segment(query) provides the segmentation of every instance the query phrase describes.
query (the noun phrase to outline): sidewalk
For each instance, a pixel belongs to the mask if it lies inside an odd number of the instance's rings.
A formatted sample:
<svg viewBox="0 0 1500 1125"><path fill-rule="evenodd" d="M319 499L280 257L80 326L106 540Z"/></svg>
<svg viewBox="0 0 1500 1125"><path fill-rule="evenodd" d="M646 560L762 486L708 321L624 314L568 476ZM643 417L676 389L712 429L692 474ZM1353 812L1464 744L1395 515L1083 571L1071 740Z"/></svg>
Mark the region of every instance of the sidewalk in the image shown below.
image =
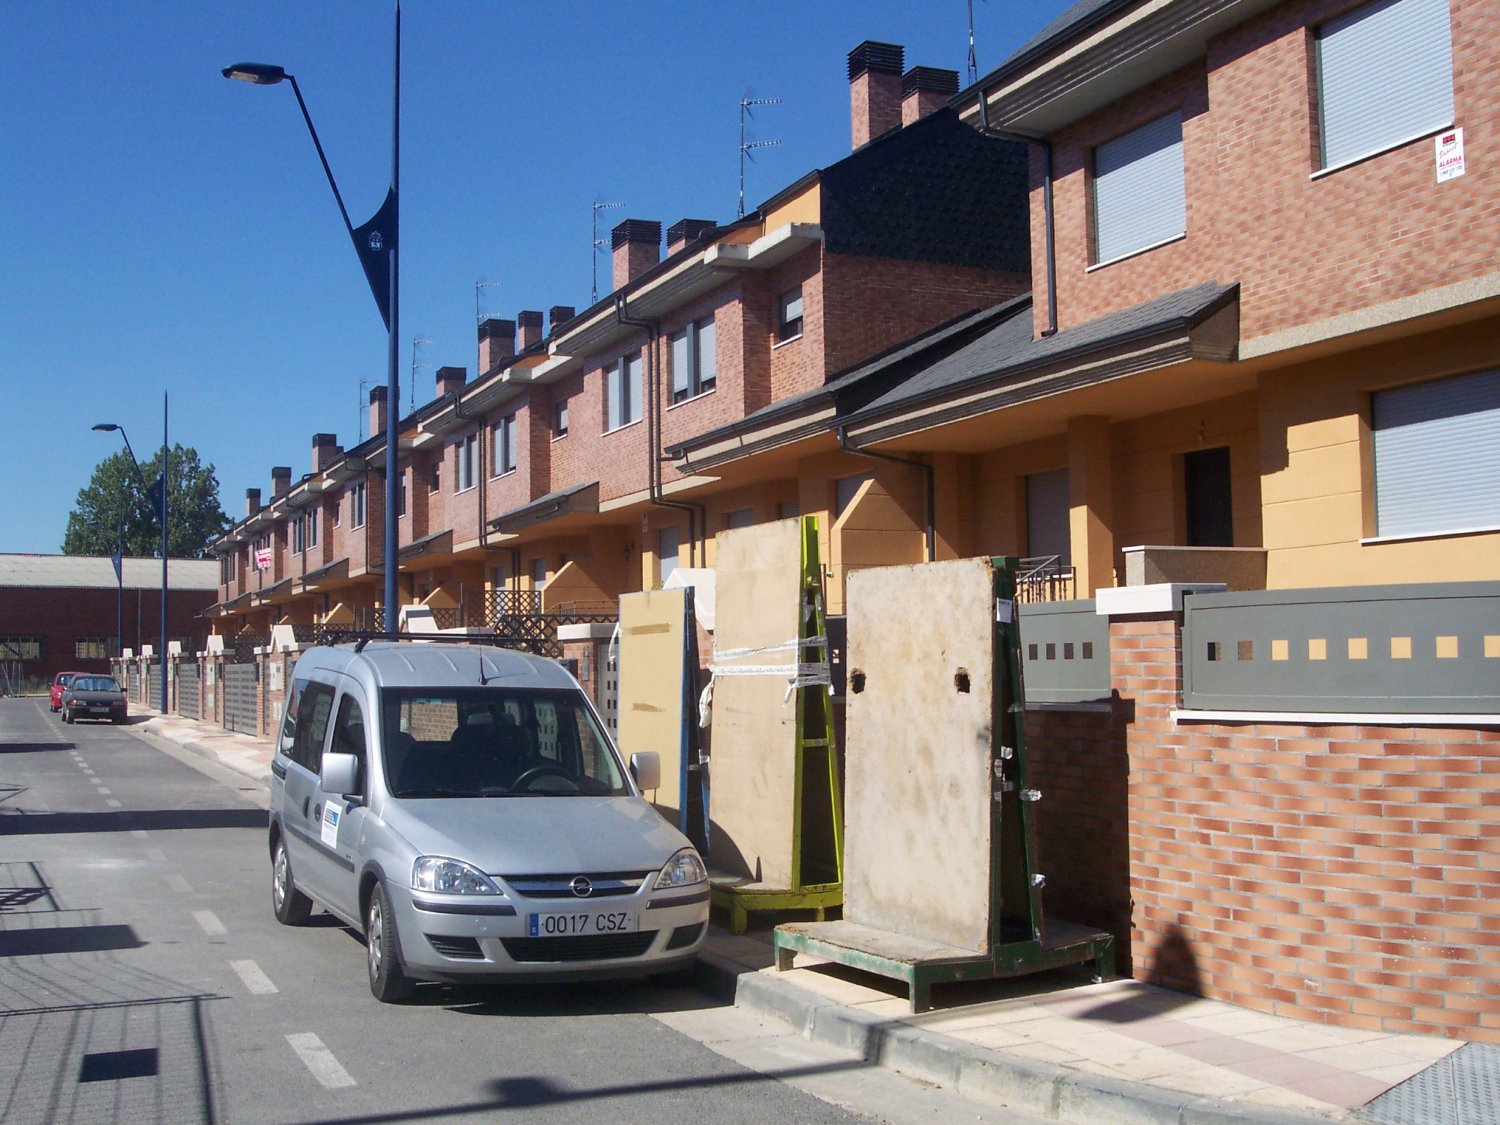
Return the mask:
<svg viewBox="0 0 1500 1125"><path fill-rule="evenodd" d="M1348 1029L1278 1017L1125 979L1092 985L1082 970L938 988L933 1010L913 1016L899 984L799 954L795 969L776 972L769 928L738 937L714 925L699 964L697 979L703 990L763 1017L781 1019L810 1039L847 1049L874 1063L947 1088L971 1099L1070 1122L1258 1122L1365 1121L1388 1125L1500 1125L1500 1049L1453 1040ZM152 716L132 728L164 739L268 785L271 742L133 706L133 714Z"/></svg>

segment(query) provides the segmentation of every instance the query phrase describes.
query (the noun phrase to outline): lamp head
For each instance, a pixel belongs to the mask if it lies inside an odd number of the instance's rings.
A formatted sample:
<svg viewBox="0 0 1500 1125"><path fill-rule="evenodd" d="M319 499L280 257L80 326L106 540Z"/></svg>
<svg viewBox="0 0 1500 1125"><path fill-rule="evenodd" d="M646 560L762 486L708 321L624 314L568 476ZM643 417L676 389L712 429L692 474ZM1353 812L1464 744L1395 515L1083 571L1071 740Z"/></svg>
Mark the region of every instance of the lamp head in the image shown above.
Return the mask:
<svg viewBox="0 0 1500 1125"><path fill-rule="evenodd" d="M97 431L112 432L120 429L119 424L109 423L100 423L92 426L92 430Z"/></svg>
<svg viewBox="0 0 1500 1125"><path fill-rule="evenodd" d="M282 67L270 64L243 62L224 68L221 72L224 77L257 85L274 85L290 77Z"/></svg>

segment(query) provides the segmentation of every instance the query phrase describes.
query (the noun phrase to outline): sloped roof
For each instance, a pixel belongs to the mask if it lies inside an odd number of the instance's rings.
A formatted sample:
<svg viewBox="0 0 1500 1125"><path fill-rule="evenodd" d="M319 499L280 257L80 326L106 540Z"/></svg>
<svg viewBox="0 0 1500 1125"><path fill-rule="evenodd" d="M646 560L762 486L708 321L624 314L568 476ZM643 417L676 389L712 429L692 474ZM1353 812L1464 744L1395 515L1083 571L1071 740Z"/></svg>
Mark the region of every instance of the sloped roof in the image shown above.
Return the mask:
<svg viewBox="0 0 1500 1125"><path fill-rule="evenodd" d="M1047 337L1035 338L1030 300L1011 302L1011 312L982 335L918 369L914 374L852 414L848 422L886 413L972 384L996 380L1035 368L1049 366L1172 329L1191 327L1224 306L1238 290L1238 286L1206 282L1097 319ZM1228 354L1213 358L1231 359Z"/></svg>
<svg viewBox="0 0 1500 1125"><path fill-rule="evenodd" d="M59 588L116 588L118 583L112 559L107 557L24 554L0 554L0 587ZM217 590L219 582L219 565L216 560L170 559L168 563L168 590ZM161 559L131 557L122 560L123 587L131 589L161 589Z"/></svg>
<svg viewBox="0 0 1500 1125"><path fill-rule="evenodd" d="M890 131L820 172L822 189L820 219L829 252L1024 272L1030 269L1027 153L1023 144L986 137L962 122L954 110L945 108L898 130Z"/></svg>

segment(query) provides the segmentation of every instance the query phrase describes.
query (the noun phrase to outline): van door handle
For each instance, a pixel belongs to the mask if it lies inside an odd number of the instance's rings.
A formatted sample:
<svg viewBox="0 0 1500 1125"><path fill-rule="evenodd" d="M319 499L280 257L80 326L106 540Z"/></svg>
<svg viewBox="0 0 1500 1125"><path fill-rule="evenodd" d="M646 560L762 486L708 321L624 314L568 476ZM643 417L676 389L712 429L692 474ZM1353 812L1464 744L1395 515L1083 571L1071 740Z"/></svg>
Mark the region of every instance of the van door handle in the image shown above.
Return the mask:
<svg viewBox="0 0 1500 1125"><path fill-rule="evenodd" d="M308 812L310 803L310 797L305 797L302 806L302 812L305 820L308 816Z"/></svg>

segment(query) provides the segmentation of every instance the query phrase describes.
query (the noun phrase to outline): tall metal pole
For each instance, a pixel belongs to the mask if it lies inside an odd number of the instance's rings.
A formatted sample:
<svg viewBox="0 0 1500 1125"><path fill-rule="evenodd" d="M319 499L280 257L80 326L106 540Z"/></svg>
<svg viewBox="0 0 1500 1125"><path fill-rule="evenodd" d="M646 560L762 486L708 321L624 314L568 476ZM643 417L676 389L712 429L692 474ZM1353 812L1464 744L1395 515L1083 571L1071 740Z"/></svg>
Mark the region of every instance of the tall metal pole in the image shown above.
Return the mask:
<svg viewBox="0 0 1500 1125"><path fill-rule="evenodd" d="M160 712L165 716L168 711L168 502L169 468L168 423L168 395L164 390L161 495L160 519L162 531L161 550L162 555L161 608L160 689Z"/></svg>
<svg viewBox="0 0 1500 1125"><path fill-rule="evenodd" d="M399 630L399 547L397 514L399 494L399 374L398 357L399 321L399 201L395 221L398 236L388 239L389 273L389 311L386 422L386 474L384 542L384 594L385 632L394 633ZM391 193L393 200L399 200L400 140L400 8L398 0L395 12L394 98L393 105Z"/></svg>

